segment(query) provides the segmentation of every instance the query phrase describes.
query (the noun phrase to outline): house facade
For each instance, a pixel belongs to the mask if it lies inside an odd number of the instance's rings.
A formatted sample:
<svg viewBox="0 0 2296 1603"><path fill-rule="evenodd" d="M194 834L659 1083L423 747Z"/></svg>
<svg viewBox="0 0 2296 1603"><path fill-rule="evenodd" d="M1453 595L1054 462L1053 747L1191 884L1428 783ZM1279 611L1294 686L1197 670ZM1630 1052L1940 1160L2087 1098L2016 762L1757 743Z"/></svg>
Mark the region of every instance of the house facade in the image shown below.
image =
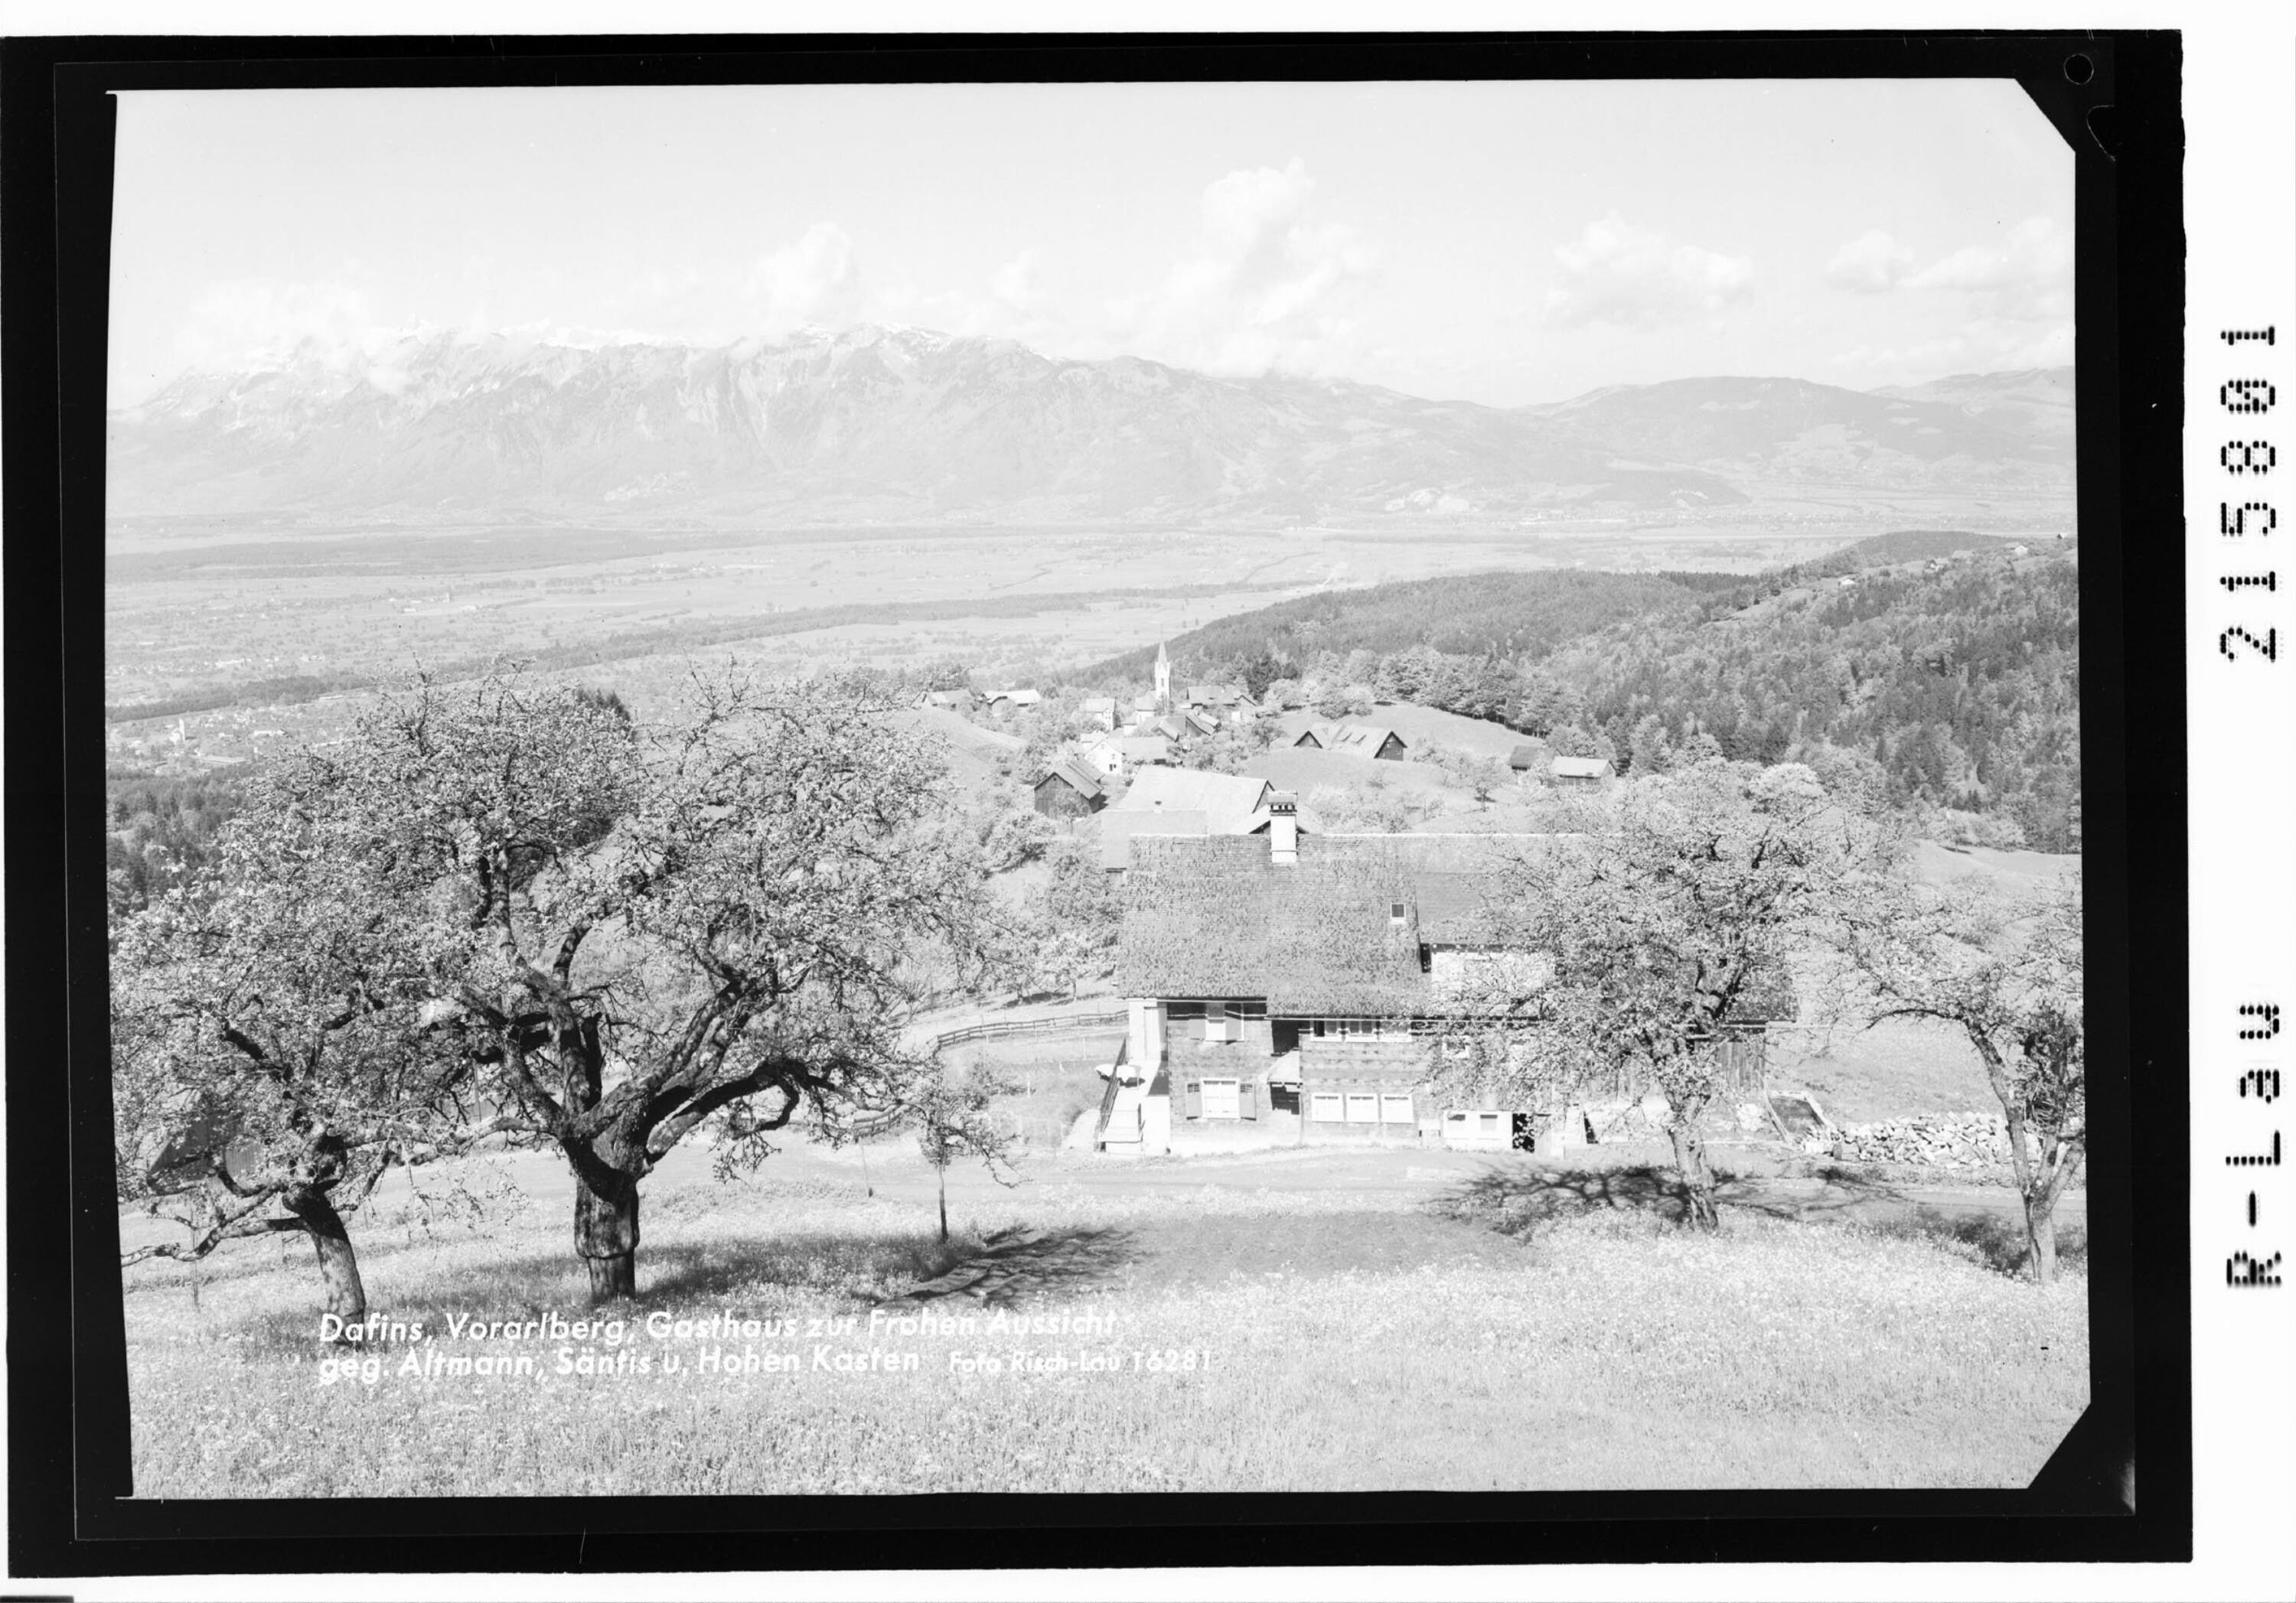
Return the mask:
<svg viewBox="0 0 2296 1603"><path fill-rule="evenodd" d="M1555 757L1550 764L1551 777L1558 786L1580 786L1598 788L1610 784L1616 777L1615 766L1609 759L1580 757Z"/></svg>
<svg viewBox="0 0 2296 1603"><path fill-rule="evenodd" d="M1292 797L1272 793L1269 829L1250 834L1133 838L1117 969L1129 1013L1125 1075L1111 1082L1098 1125L1100 1150L1150 1154L1322 1142L1503 1149L1542 1139L1534 1110L1458 1105L1433 1089L1433 1070L1446 1011L1478 963L1537 961L1505 946L1499 896L1510 863L1543 848L1546 836L1357 836L1301 834ZM1545 1138L1575 1145L1581 1136L1570 1118L1554 1119Z"/></svg>
<svg viewBox="0 0 2296 1603"><path fill-rule="evenodd" d="M1086 747L1077 758L1081 765L1107 776L1122 776L1145 765L1168 764L1171 757L1169 740L1162 734L1117 734L1104 736Z"/></svg>

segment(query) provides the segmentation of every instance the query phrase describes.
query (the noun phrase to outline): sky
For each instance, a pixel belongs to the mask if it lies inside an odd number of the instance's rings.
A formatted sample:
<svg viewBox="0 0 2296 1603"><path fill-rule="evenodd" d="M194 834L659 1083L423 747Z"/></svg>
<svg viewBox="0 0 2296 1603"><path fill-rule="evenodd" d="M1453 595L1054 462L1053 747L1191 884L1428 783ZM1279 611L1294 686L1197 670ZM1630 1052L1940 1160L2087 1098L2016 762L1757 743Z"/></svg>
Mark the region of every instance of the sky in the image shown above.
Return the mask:
<svg viewBox="0 0 2296 1603"><path fill-rule="evenodd" d="M1225 375L1282 372L1354 379L1424 397L1508 405L1562 399L1605 385L1718 374L1798 377L1857 388L2072 361L2072 154L2014 84L1985 80L1666 81L1175 85L983 85L144 92L120 95L111 283L111 403L131 405L184 370L259 367L299 347L388 383L392 346L408 335L518 333L587 345L626 339L708 345L873 322L1011 338L1058 358L1135 355Z"/></svg>

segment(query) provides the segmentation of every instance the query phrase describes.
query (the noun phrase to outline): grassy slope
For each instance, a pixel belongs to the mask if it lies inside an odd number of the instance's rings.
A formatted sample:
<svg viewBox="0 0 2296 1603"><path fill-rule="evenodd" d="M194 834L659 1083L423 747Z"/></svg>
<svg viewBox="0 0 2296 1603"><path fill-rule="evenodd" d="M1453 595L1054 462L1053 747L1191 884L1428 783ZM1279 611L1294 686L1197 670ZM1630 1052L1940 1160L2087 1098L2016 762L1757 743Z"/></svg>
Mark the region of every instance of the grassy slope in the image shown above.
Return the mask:
<svg viewBox="0 0 2296 1603"><path fill-rule="evenodd" d="M322 1385L308 1337L313 1291L303 1255L252 1247L209 1267L196 1306L185 1270L146 1264L127 1277L137 1495L338 1495L1560 1487L1827 1484L2021 1486L2086 1403L2085 1287L2078 1272L2046 1294L1992 1271L1972 1246L1734 1211L1721 1238L1694 1238L1636 1211L1584 1218L1521 1234L1506 1198L1481 1187L1481 1215L1393 1190L1082 1190L1052 1170L1017 1192L969 1187L958 1219L976 1230L1018 1221L1053 1230L1078 1280L1021 1304L1021 1313L1098 1312L1116 1321L1115 1351L1209 1350L1210 1365L1173 1373L951 1373L951 1353L1077 1350L1073 1337L890 1335L877 1345L921 1357L914 1374L557 1376L553 1342L439 1343L444 1354L532 1354L543 1372L527 1379L424 1379L395 1372L407 1349L385 1354L381 1379ZM857 1183L800 1178L722 1188L683 1165L652 1188L641 1306L693 1318L729 1307L750 1318L856 1313L939 1266L913 1174L895 1197L882 1157L873 1199ZM467 1234L428 1240L409 1219L362 1230L369 1287L378 1309L439 1329L451 1311L496 1319L579 1309L557 1199L535 1193L517 1215ZM637 1351L695 1362L704 1343L659 1344L633 1335ZM756 1342L810 1359L810 1340Z"/></svg>

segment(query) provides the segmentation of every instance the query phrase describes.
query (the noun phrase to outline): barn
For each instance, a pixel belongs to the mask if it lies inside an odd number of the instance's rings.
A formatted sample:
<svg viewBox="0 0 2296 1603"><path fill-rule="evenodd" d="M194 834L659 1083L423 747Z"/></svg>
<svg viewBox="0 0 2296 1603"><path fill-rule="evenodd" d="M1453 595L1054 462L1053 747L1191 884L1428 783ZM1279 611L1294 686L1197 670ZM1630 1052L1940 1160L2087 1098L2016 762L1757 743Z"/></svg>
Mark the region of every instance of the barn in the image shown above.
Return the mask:
<svg viewBox="0 0 2296 1603"><path fill-rule="evenodd" d="M1095 813L1107 805L1107 793L1100 775L1071 757L1054 765L1032 787L1034 807L1040 814L1058 818L1073 818Z"/></svg>

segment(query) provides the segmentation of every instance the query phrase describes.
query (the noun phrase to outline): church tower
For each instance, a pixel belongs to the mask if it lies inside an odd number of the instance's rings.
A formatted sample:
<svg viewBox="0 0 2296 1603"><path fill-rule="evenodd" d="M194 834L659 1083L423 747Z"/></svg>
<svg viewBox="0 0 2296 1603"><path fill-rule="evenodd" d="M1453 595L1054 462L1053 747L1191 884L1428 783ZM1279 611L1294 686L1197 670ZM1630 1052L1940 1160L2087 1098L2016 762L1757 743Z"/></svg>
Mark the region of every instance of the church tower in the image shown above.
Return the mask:
<svg viewBox="0 0 2296 1603"><path fill-rule="evenodd" d="M1170 699L1170 683L1171 665L1163 642L1160 642L1158 652L1154 665L1154 693L1160 704L1168 704Z"/></svg>

